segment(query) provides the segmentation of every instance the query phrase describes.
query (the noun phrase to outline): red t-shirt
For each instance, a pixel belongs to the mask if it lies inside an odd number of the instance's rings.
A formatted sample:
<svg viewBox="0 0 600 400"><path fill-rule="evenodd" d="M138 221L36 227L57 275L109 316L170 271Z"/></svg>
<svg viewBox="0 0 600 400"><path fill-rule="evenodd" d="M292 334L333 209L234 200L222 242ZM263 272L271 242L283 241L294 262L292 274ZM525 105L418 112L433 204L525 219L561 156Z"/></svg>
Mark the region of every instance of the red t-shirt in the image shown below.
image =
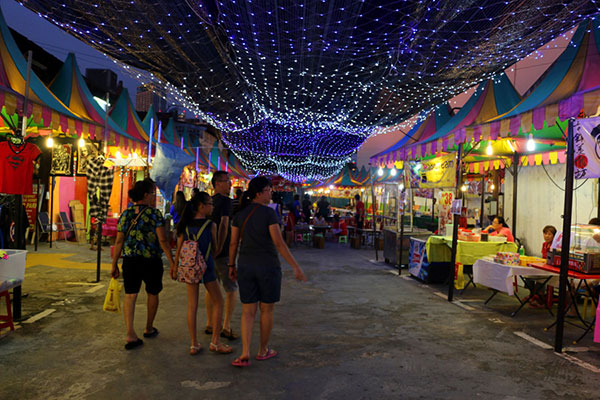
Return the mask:
<svg viewBox="0 0 600 400"><path fill-rule="evenodd" d="M42 153L36 145L27 142L23 145L17 146L5 141L0 143L0 193L13 194L32 194L33 161Z"/></svg>
<svg viewBox="0 0 600 400"><path fill-rule="evenodd" d="M358 201L356 204L356 211L357 215L362 216L360 217L364 216L365 207L363 202L362 201Z"/></svg>
<svg viewBox="0 0 600 400"><path fill-rule="evenodd" d="M552 242L544 242L542 248L542 258L546 259L547 258L547 254L550 249Z"/></svg>

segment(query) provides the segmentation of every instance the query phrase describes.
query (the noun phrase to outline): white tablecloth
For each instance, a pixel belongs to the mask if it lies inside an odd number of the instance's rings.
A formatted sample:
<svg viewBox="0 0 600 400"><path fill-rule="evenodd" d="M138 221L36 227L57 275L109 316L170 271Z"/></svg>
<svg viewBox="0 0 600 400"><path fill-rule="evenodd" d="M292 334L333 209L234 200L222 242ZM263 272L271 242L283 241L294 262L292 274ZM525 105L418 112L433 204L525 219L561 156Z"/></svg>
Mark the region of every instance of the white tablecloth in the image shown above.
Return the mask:
<svg viewBox="0 0 600 400"><path fill-rule="evenodd" d="M516 276L538 277L556 275L552 272L546 271L530 267L504 265L485 259L478 259L473 266L473 279L476 284L480 284L497 290L506 293L511 296L514 295L513 277Z"/></svg>

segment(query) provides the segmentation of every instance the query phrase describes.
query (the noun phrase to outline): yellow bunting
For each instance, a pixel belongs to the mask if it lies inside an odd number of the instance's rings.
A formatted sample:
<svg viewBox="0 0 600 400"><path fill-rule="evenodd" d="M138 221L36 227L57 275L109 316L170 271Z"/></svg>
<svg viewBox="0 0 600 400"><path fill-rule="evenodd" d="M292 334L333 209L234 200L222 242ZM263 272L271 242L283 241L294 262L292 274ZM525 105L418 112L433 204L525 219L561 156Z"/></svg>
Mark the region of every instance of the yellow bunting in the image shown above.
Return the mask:
<svg viewBox="0 0 600 400"><path fill-rule="evenodd" d="M535 154L535 165L541 165L542 161L542 154Z"/></svg>
<svg viewBox="0 0 600 400"><path fill-rule="evenodd" d="M550 152L549 155L550 163L552 164L556 164L558 161L558 153L556 152Z"/></svg>
<svg viewBox="0 0 600 400"><path fill-rule="evenodd" d="M41 124L42 114L42 107L41 105L37 103L33 103L33 111L32 109L33 121L37 124Z"/></svg>

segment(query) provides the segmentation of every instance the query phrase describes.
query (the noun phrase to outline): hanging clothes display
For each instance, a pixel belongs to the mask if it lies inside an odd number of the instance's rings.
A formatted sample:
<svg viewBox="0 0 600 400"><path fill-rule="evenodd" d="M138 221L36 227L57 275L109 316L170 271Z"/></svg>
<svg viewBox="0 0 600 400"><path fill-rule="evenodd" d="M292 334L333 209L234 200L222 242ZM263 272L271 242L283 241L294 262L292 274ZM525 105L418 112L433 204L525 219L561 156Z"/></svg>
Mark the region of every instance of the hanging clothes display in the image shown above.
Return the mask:
<svg viewBox="0 0 600 400"><path fill-rule="evenodd" d="M24 195L22 194L32 194L33 162L41 153L40 149L36 145L26 142L20 145L16 145L7 141L0 143L0 193Z"/></svg>
<svg viewBox="0 0 600 400"><path fill-rule="evenodd" d="M105 221L107 216L113 181L113 172L108 168L104 166L105 160L104 156L100 155L94 158L88 159L87 164L87 190L90 206L89 210L90 216L101 222Z"/></svg>

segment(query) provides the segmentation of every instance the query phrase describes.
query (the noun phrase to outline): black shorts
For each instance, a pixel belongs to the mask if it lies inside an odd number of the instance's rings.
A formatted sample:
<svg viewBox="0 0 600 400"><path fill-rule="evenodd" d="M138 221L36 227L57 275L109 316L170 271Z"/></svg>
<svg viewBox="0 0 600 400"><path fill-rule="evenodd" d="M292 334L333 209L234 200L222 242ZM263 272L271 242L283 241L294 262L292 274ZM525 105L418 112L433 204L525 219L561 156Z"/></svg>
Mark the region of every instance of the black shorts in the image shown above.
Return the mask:
<svg viewBox="0 0 600 400"><path fill-rule="evenodd" d="M241 303L245 304L261 302L264 303L277 303L280 299L282 275L280 266L261 266L240 264L238 268L237 277L240 295L240 299Z"/></svg>
<svg viewBox="0 0 600 400"><path fill-rule="evenodd" d="M146 292L153 295L158 295L161 291L163 287L162 283L163 267L162 258L123 257L122 268L122 273L124 284L124 289L126 294L138 294L143 280L145 284Z"/></svg>

